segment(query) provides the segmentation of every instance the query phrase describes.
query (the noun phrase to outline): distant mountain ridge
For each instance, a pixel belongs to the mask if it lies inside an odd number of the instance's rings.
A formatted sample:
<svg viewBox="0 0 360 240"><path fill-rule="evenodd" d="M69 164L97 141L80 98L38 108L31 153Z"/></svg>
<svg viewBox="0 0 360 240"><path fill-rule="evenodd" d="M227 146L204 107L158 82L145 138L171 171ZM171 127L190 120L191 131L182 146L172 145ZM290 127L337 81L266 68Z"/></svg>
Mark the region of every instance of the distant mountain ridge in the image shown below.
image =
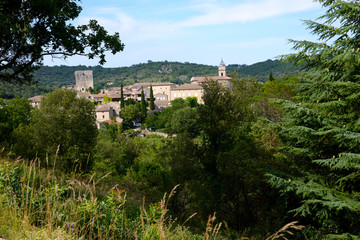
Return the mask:
<svg viewBox="0 0 360 240"><path fill-rule="evenodd" d="M53 88L68 85L75 84L75 79L74 72L80 70L93 70L94 82L95 87L102 88L106 88L111 82L111 86L120 86L121 84L128 85L139 82L172 82L178 84L189 82L192 76L213 76L218 74L218 66L213 66L184 62L186 63L164 61L158 62L149 61L145 63L136 64L129 67L107 68L99 66L90 67L81 65L77 66L42 66L35 74L34 80L38 82L38 86L17 86L5 83L0 83L0 96L4 98L10 98L16 95L20 97L22 96L29 97L35 94L43 94ZM252 77L264 82L269 78L270 71L276 79L285 76L292 76L298 74L299 68L287 63L276 60L268 60L250 65L231 64L227 65L227 74L237 73L238 76L242 78Z"/></svg>

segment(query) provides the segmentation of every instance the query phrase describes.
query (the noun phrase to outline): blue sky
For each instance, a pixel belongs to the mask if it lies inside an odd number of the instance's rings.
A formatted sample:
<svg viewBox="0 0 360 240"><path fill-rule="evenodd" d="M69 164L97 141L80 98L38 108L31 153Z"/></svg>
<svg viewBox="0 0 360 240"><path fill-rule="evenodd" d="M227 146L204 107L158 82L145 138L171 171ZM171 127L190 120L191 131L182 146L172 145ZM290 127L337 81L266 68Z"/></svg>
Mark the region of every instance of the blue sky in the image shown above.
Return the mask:
<svg viewBox="0 0 360 240"><path fill-rule="evenodd" d="M91 19L95 19L107 29L109 33L119 32L121 39L125 45L124 51L115 55L107 54L107 62L104 67L119 67L152 61L163 61L163 60L204 64L211 65L217 65L223 57L225 64L250 64L276 58L274 57L292 52L288 39L309 40L315 40L301 20L314 20L324 12L319 3L315 3L311 0L181 0L130 0L83 0L80 4L84 9L74 24L85 24ZM89 60L83 57L71 57L64 60L45 58L45 65L98 65L98 60Z"/></svg>

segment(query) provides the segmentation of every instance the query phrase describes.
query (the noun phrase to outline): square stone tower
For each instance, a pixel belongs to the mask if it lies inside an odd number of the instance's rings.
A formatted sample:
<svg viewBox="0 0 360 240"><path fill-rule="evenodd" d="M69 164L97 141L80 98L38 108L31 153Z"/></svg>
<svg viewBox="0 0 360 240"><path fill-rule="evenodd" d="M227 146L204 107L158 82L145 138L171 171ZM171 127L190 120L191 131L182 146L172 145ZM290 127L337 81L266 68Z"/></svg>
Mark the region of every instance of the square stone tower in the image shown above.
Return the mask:
<svg viewBox="0 0 360 240"><path fill-rule="evenodd" d="M93 71L91 70L87 70L83 71L75 71L75 75L76 81L75 89L76 91L85 92L85 90L91 87L93 89L94 89L93 78Z"/></svg>

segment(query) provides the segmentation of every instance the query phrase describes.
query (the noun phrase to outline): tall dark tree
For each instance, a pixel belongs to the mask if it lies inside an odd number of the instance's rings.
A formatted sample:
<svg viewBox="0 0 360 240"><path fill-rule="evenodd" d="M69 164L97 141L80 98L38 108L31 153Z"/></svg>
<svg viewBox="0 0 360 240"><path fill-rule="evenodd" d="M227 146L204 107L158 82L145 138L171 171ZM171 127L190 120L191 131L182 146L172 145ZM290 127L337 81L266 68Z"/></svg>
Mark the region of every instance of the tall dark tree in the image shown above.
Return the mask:
<svg viewBox="0 0 360 240"><path fill-rule="evenodd" d="M124 46L119 39L119 34L108 35L107 31L94 20L90 20L89 24L85 25L75 26L71 24L79 15L82 9L78 4L78 0L67 0L59 1L45 0L41 1L37 0L2 0L0 3L0 22L2 23L0 29L0 81L23 83L30 83L33 78L33 73L38 67L42 65L43 57L48 56L64 58L75 55L79 55L86 56L91 59L99 57L99 64L105 64L105 52L109 51L113 54L117 53L123 50Z"/></svg>
<svg viewBox="0 0 360 240"><path fill-rule="evenodd" d="M123 89L123 83L121 83L121 97L120 104L120 108L123 110L125 106L124 98Z"/></svg>
<svg viewBox="0 0 360 240"><path fill-rule="evenodd" d="M202 140L201 146L199 147L202 153L199 160L202 172L201 187L193 190L199 199L199 208L206 212L216 211L219 218L224 220L234 228L239 229L251 226L257 221L256 216L260 215L257 207L264 203L259 203L261 189L265 183L263 175L259 170L262 163L262 159L259 155L257 147L250 134L250 123L255 119L251 107L252 105L250 100L253 96L240 93L252 92L248 88L252 85L240 80L234 83L234 87L230 89L215 81L209 81L203 84L204 89L204 93L203 97L204 103L198 106L198 126L200 129Z"/></svg>
<svg viewBox="0 0 360 240"><path fill-rule="evenodd" d="M143 88L142 90L141 93L141 100L140 104L141 110L141 120L144 121L145 121L145 120L147 113L147 109L145 97Z"/></svg>
<svg viewBox="0 0 360 240"><path fill-rule="evenodd" d="M269 75L269 79L267 80L271 81L274 81L275 79L273 76L272 72L270 71Z"/></svg>
<svg viewBox="0 0 360 240"><path fill-rule="evenodd" d="M343 233L360 234L360 225L358 220L360 216L360 206L358 197L360 193L360 97L360 56L359 52L360 44L360 20L359 1L325 0L318 0L327 10L325 14L318 19L322 22L307 20L305 22L314 35L318 36L319 42L301 41L291 40L298 53L289 55L288 60L296 63L307 70L298 86L300 92L298 104L287 101L280 101L289 115L282 127L282 136L287 144L286 151L290 159L295 159L295 165L299 170L294 175L289 175L286 179L272 176L271 181L275 186L290 194L296 193L302 201L294 211L298 216L310 217L319 226L323 226L324 233ZM336 239L341 239L338 235Z"/></svg>
<svg viewBox="0 0 360 240"><path fill-rule="evenodd" d="M153 89L151 84L150 87L150 100L149 107L151 111L155 109L154 98L153 93Z"/></svg>

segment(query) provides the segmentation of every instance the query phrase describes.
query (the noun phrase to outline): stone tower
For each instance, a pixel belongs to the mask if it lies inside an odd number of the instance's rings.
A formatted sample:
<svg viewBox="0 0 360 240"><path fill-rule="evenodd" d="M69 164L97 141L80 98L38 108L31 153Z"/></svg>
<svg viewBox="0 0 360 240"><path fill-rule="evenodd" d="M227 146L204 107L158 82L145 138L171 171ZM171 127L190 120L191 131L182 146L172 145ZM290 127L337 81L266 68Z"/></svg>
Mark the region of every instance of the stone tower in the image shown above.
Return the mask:
<svg viewBox="0 0 360 240"><path fill-rule="evenodd" d="M91 70L87 70L83 71L75 71L75 75L76 81L75 90L83 92L85 92L85 90L91 87L93 89L94 89L93 78L93 71Z"/></svg>
<svg viewBox="0 0 360 240"><path fill-rule="evenodd" d="M225 77L226 75L226 67L224 61L223 63L223 59L222 58L218 68L219 76L221 77Z"/></svg>

